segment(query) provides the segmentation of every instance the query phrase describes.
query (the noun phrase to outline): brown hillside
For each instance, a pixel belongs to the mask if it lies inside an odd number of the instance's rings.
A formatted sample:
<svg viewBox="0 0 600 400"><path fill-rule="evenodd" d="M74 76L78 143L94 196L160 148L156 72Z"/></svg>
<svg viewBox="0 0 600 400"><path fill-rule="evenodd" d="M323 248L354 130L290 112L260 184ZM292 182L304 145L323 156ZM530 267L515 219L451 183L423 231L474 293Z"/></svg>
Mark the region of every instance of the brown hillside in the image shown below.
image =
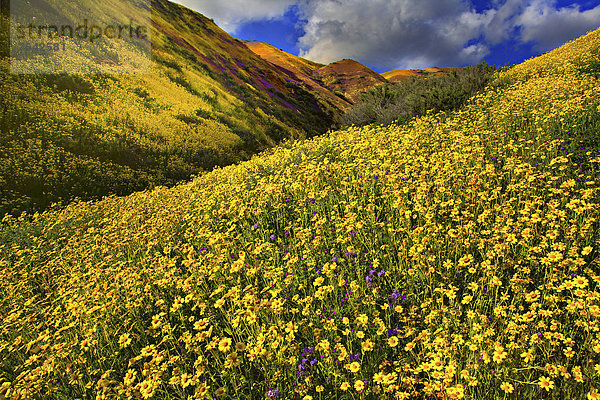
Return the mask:
<svg viewBox="0 0 600 400"><path fill-rule="evenodd" d="M323 67L323 65L288 53L267 43L258 41L246 41L245 43L248 48L258 56L276 66L287 76L287 81L297 83L303 85L305 89L317 98L320 103L327 105L336 109L344 109L352 105L347 100L340 97L322 83L314 78L315 73L318 69Z"/></svg>
<svg viewBox="0 0 600 400"><path fill-rule="evenodd" d="M382 73L381 75L389 81L392 82L397 82L405 80L412 76L419 76L424 77L444 74L449 73L454 70L460 72L462 69L462 67L429 67L421 70L399 69L394 70Z"/></svg>
<svg viewBox="0 0 600 400"><path fill-rule="evenodd" d="M269 43L257 41L246 41L245 43L248 48L259 56L274 64L287 69L297 74L311 75L316 70L324 66L324 65L293 55L275 47Z"/></svg>
<svg viewBox="0 0 600 400"><path fill-rule="evenodd" d="M360 93L374 86L388 82L385 78L369 68L356 61L348 59L344 59L333 63L318 69L315 73L322 81L326 86L335 91L341 92L350 102L354 103L360 99Z"/></svg>
<svg viewBox="0 0 600 400"><path fill-rule="evenodd" d="M455 70L459 72L464 68L462 67L428 67L430 68L426 68L422 71L426 73L448 73Z"/></svg>
<svg viewBox="0 0 600 400"><path fill-rule="evenodd" d="M452 71L460 72L462 69L462 67L429 67L424 69L396 69L392 71L385 72L381 74L384 78L391 82L400 82L405 80L413 76L420 76L425 78L429 76L434 76L446 74Z"/></svg>
<svg viewBox="0 0 600 400"><path fill-rule="evenodd" d="M384 78L391 82L396 82L404 80L411 76L419 76L420 74L419 72L415 70L401 69L397 69L395 70L389 71L381 74Z"/></svg>

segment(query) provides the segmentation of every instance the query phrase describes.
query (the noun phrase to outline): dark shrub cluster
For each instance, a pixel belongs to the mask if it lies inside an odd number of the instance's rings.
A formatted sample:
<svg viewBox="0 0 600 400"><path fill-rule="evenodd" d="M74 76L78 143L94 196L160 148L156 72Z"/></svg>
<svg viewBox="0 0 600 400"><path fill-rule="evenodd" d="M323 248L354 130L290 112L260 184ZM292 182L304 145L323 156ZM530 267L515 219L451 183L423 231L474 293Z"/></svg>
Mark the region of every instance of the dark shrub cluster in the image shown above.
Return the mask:
<svg viewBox="0 0 600 400"><path fill-rule="evenodd" d="M475 66L470 66L439 75L421 76L410 77L402 82L377 86L362 94L359 102L351 107L342 117L343 124L347 126L352 125L389 124L395 121L404 122L416 116L424 115L429 110L441 111L457 109L476 93L484 88L491 80L496 68L483 62Z"/></svg>

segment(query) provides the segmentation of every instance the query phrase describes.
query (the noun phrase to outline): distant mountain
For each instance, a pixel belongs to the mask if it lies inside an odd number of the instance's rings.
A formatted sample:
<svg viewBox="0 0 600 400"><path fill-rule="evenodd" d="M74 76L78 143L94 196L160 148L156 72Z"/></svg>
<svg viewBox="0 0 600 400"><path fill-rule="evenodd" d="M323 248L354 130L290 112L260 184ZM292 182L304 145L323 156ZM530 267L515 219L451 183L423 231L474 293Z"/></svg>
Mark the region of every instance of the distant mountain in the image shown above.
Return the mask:
<svg viewBox="0 0 600 400"><path fill-rule="evenodd" d="M381 74L384 78L391 82L395 82L404 80L412 76L418 76L422 74L416 70L402 69L398 69L386 72Z"/></svg>
<svg viewBox="0 0 600 400"><path fill-rule="evenodd" d="M348 59L344 59L330 64L321 68L316 71L316 75L321 79L326 86L335 91L341 92L346 99L352 103L358 101L360 97L360 93L376 85L383 84L388 82L385 78L371 69L356 61Z"/></svg>
<svg viewBox="0 0 600 400"><path fill-rule="evenodd" d="M391 82L400 82L405 80L412 76L423 77L442 74L447 73L454 70L460 71L462 67L429 67L421 70L415 69L398 69L382 73L381 75L386 79Z"/></svg>

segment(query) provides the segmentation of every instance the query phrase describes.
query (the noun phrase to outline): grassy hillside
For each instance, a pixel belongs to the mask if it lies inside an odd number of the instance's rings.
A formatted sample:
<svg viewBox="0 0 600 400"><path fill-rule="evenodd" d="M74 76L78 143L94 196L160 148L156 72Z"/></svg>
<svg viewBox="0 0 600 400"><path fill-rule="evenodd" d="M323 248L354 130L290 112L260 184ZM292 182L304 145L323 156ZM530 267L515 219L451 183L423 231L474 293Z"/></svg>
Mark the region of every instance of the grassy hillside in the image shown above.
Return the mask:
<svg viewBox="0 0 600 400"><path fill-rule="evenodd" d="M600 386L599 202L598 167L600 148L600 29L547 54L502 73L492 85L459 111L427 115L404 126L353 128L276 149L238 165L221 168L170 189L162 188L98 202L72 204L62 211L3 219L1 231L0 292L0 398L153 398L402 399L597 399Z"/></svg>
<svg viewBox="0 0 600 400"><path fill-rule="evenodd" d="M153 21L152 42L152 74L133 75L111 74L67 75L11 75L9 71L7 19L2 15L0 73L2 92L0 102L0 214L44 209L52 202L67 202L77 196L88 200L110 194L122 195L158 185L172 185L195 174L244 159L287 138L300 138L326 132L331 125L335 107L321 105L315 97L301 88L287 84L288 77L274 65L257 56L240 41L230 36L205 17L166 0L154 0L152 4ZM86 62L112 63L116 66L124 54L99 46ZM82 61L78 46L68 42L62 57L62 65L73 65ZM138 2L115 2L122 8L113 16L137 14ZM69 3L60 2L62 13L68 14ZM55 9L57 1L47 0L47 10ZM94 3L88 0L76 4Z"/></svg>

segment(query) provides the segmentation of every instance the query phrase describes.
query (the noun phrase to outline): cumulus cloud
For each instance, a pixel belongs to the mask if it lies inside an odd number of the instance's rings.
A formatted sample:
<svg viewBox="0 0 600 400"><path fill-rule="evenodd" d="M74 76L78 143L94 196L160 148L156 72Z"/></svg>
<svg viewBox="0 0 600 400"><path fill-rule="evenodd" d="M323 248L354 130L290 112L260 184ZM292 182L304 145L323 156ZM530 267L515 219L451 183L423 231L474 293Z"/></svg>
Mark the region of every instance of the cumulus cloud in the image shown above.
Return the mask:
<svg viewBox="0 0 600 400"><path fill-rule="evenodd" d="M299 2L295 0L197 0L177 0L177 2L191 9L199 11L204 15L215 20L220 27L230 33L234 34L239 26L244 23L250 21L281 18L289 7Z"/></svg>
<svg viewBox="0 0 600 400"><path fill-rule="evenodd" d="M507 0L503 1L497 0L493 4L489 11L490 19L484 30L485 40L491 45L495 45L500 43L503 41L513 38L517 29L517 23L516 21L527 5L525 1L521 0Z"/></svg>
<svg viewBox="0 0 600 400"><path fill-rule="evenodd" d="M490 51L491 47L508 41L512 43L532 43L537 51L549 50L600 25L600 5L592 9L582 11L579 6L557 7L555 0L492 0L487 10L477 12L470 0L230 0L225 1L209 0L180 0L179 2L212 18L223 28L234 35L239 25L249 21L281 18L291 6L295 5L302 18L304 35L297 39L301 56L318 62L327 63L346 58L354 58L378 70L473 64L482 60Z"/></svg>
<svg viewBox="0 0 600 400"><path fill-rule="evenodd" d="M527 6L517 19L517 24L522 27L521 34L521 40L524 42L533 42L535 50L544 51L552 49L571 39L575 38L584 34L589 31L597 28L600 24L600 5L592 9L581 11L578 5L556 9L554 1L544 0L538 0Z"/></svg>
<svg viewBox="0 0 600 400"><path fill-rule="evenodd" d="M434 65L466 64L479 61L488 53L487 45L480 43L471 43L479 38L490 17L489 13L478 14L470 9L468 2L461 0L449 0L442 2L435 0L371 0L367 3L361 0L322 0L310 2L305 8L307 22L304 27L305 35L299 39L302 56L324 63L346 58L358 59L380 69L407 68L417 68Z"/></svg>

